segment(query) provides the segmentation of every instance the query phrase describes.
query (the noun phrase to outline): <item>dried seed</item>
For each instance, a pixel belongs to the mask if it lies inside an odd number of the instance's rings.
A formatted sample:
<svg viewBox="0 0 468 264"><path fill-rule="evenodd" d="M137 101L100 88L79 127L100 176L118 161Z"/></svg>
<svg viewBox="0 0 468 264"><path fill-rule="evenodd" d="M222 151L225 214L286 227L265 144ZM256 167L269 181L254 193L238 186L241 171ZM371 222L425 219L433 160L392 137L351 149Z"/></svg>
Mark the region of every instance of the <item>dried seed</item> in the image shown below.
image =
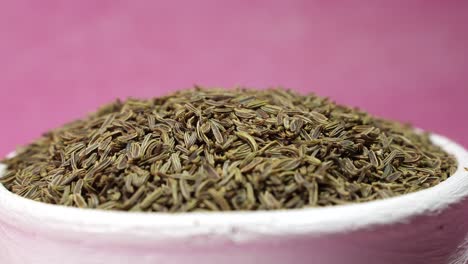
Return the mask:
<svg viewBox="0 0 468 264"><path fill-rule="evenodd" d="M328 118L322 114L318 112L314 111L312 111L308 113L311 118L315 121L322 124L327 124L328 122Z"/></svg>
<svg viewBox="0 0 468 264"><path fill-rule="evenodd" d="M145 209L149 207L162 195L163 195L164 191L162 188L157 188L159 189L156 189L145 197L141 203L139 204L140 208Z"/></svg>
<svg viewBox="0 0 468 264"><path fill-rule="evenodd" d="M375 167L379 167L380 165L379 160L378 160L376 155L374 151L370 150L368 154L370 163Z"/></svg>
<svg viewBox="0 0 468 264"><path fill-rule="evenodd" d="M229 204L220 193L213 189L211 189L207 192L212 196L213 199L216 203L223 211L227 211L231 210Z"/></svg>
<svg viewBox="0 0 468 264"><path fill-rule="evenodd" d="M374 117L364 112L335 104L329 100L312 95L302 95L282 89L259 91L240 88L235 90L208 90L197 87L189 91L180 91L168 96L146 100L131 99L112 103L85 118L49 132L33 143L19 150L16 156L5 159L6 171L0 181L7 189L17 194L37 201L68 206L95 208L110 210L177 212L223 210L253 210L299 208L310 206L326 206L386 198L434 186L454 174L458 167L455 159L433 144L427 133L415 133L412 127Z"/></svg>
<svg viewBox="0 0 468 264"><path fill-rule="evenodd" d="M87 206L87 204L85 200L81 195L82 194L73 194L73 200L76 205L80 208L86 208Z"/></svg>
<svg viewBox="0 0 468 264"><path fill-rule="evenodd" d="M210 125L213 134L217 143L219 144L223 144L224 140L224 139L220 131L219 130L218 126L216 125L214 121L211 121L211 127Z"/></svg>
<svg viewBox="0 0 468 264"><path fill-rule="evenodd" d="M245 132L239 131L241 132L236 132L236 135L240 138L246 141L252 149L252 151L256 151L258 150L258 146L254 138L247 133Z"/></svg>
<svg viewBox="0 0 468 264"><path fill-rule="evenodd" d="M395 172L391 174L386 177L386 180L390 182L392 182L396 180L402 175L401 172Z"/></svg>

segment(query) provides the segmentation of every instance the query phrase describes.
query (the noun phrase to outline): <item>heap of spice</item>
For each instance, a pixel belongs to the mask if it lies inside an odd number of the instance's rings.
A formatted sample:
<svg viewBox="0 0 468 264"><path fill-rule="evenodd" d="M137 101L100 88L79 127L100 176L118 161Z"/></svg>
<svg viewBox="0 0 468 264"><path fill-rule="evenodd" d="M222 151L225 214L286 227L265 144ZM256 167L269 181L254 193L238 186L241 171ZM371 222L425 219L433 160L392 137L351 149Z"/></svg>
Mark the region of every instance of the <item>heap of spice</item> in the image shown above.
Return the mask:
<svg viewBox="0 0 468 264"><path fill-rule="evenodd" d="M363 111L338 105L326 99L311 94L303 95L284 89L256 90L242 89L228 90L196 88L177 92L168 96L146 100L129 99L123 102L117 101L86 117L49 132L33 143L18 150L16 156L2 161L8 166L1 183L10 191L24 197L41 202L75 207L135 211L173 212L286 209L325 206L368 201L409 193L436 185L453 174L457 166L454 158L432 144L427 134L417 132L410 126L374 117Z"/></svg>

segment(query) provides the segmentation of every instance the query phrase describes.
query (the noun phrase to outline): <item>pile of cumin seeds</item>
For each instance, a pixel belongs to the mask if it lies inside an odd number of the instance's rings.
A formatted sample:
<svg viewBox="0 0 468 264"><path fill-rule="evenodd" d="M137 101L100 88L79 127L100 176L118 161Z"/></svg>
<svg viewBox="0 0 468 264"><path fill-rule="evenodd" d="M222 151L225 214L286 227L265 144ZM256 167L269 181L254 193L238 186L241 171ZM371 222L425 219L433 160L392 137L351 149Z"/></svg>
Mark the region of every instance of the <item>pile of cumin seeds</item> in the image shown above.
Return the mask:
<svg viewBox="0 0 468 264"><path fill-rule="evenodd" d="M195 88L191 90L180 91L164 97L142 100L131 99L112 103L83 119L75 121L45 134L38 140L18 150L17 156L1 161L8 166L1 183L11 192L36 201L75 207L133 211L173 212L286 209L334 205L375 200L413 192L436 185L453 174L457 166L454 158L432 144L427 134L414 132L413 127L374 117L365 112L335 104L327 99L313 95L301 95L289 90L273 89L263 91L244 89L227 90Z"/></svg>

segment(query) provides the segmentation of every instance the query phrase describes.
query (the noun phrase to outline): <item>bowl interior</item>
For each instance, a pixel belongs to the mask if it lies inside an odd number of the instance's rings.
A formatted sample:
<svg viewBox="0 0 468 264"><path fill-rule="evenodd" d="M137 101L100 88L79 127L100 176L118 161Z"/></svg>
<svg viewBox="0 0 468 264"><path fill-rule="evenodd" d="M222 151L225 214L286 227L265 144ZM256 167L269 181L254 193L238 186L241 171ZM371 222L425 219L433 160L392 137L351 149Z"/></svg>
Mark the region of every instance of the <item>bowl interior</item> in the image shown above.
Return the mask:
<svg viewBox="0 0 468 264"><path fill-rule="evenodd" d="M90 209L81 209L42 203L23 198L10 192L0 185L0 211L5 213L0 213L0 221L21 228L31 228L44 232L58 234L66 233L68 238L74 235L90 234L106 236L111 233L133 238L157 240L178 239L197 236L211 236L227 238L231 240L249 240L264 236L279 236L303 234L319 235L343 232L366 228L372 226L400 222L411 217L442 210L468 196L468 172L464 171L464 166L468 166L468 154L464 148L444 137L436 135L431 135L432 141L449 153L455 156L458 162L458 168L456 173L443 182L433 187L416 192L386 199L362 203L316 208L295 209L271 211L244 211L201 213L144 213L109 211ZM4 165L0 164L0 176L3 175Z"/></svg>

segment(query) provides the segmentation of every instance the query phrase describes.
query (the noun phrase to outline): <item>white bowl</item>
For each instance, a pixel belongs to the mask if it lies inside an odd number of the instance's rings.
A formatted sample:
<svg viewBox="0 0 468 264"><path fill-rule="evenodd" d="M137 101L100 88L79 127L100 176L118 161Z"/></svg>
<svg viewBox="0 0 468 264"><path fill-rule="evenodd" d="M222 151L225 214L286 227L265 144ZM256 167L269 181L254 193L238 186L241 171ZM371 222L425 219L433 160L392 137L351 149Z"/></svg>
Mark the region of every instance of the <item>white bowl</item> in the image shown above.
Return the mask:
<svg viewBox="0 0 468 264"><path fill-rule="evenodd" d="M435 187L409 194L387 199L357 204L319 208L273 211L168 214L160 213L134 213L72 208L36 202L13 194L0 185L0 263L56 264L119 263L145 264L152 263L227 263L267 263L271 264L282 263L413 263L464 263L468 258L468 203L463 200L468 197L468 174L463 167L468 165L468 153L460 146L444 137L433 135L432 141L456 157L459 167L455 174Z"/></svg>

